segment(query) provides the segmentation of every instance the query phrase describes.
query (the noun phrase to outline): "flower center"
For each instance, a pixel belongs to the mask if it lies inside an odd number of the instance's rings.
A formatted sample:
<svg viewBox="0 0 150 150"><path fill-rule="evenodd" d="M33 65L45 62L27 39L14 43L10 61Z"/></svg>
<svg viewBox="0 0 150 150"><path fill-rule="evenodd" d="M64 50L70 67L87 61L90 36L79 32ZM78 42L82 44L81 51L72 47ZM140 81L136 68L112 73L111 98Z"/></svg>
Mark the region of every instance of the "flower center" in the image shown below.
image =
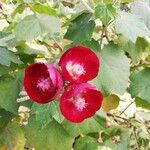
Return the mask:
<svg viewBox="0 0 150 150"><path fill-rule="evenodd" d="M81 64L70 62L68 62L66 66L66 68L68 72L73 79L77 79L80 75L85 74L85 72L84 68Z"/></svg>
<svg viewBox="0 0 150 150"><path fill-rule="evenodd" d="M48 90L50 86L50 81L47 77L47 79L41 78L43 79L39 79L37 83L37 88L41 89L43 91Z"/></svg>
<svg viewBox="0 0 150 150"><path fill-rule="evenodd" d="M79 111L83 111L83 109L85 109L88 104L89 103L86 103L84 98L78 97L77 96L74 100L74 103L76 107L78 110Z"/></svg>

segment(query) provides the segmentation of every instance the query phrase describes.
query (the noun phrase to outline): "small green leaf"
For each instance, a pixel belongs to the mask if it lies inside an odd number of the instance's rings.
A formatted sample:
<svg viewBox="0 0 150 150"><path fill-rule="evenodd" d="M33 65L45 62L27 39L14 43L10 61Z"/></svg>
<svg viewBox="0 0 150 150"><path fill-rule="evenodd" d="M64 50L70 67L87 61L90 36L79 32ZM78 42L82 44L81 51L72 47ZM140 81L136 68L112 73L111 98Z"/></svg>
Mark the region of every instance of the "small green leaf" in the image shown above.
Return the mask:
<svg viewBox="0 0 150 150"><path fill-rule="evenodd" d="M26 6L24 3L17 6L17 7L11 15L13 19L13 16L14 18L17 13L21 14L24 10L25 10Z"/></svg>
<svg viewBox="0 0 150 150"><path fill-rule="evenodd" d="M16 36L18 40L26 40L30 41L34 38L36 38L41 35L49 33L52 35L61 32L61 27L59 19L55 17L44 14L40 14L36 15L31 15L26 17L21 21L17 24L15 31Z"/></svg>
<svg viewBox="0 0 150 150"><path fill-rule="evenodd" d="M54 101L50 102L51 103L40 105L42 104L35 103L32 105L31 112L33 115L34 113L36 118L37 124L38 126L39 124L39 128L43 128L52 121L52 117L53 118L59 123L62 123L63 119L64 119L62 115L61 114L59 107L59 103L57 101Z"/></svg>
<svg viewBox="0 0 150 150"><path fill-rule="evenodd" d="M47 14L51 16L56 16L56 11L54 9L47 5L42 5L44 4L36 3L38 4L34 4L33 7L34 10L39 13Z"/></svg>
<svg viewBox="0 0 150 150"><path fill-rule="evenodd" d="M100 125L103 129L104 128L106 127L106 118L107 116L105 111L101 108L101 109L97 111L95 115L93 117Z"/></svg>
<svg viewBox="0 0 150 150"><path fill-rule="evenodd" d="M145 100L150 101L150 68L146 68L142 70L141 71L135 72L131 75L131 79L130 77L131 83L129 89L130 94L131 92L132 97L138 97Z"/></svg>
<svg viewBox="0 0 150 150"><path fill-rule="evenodd" d="M50 104L51 109L50 107L52 117L59 123L62 123L64 119L64 118L61 113L60 110L59 106L59 102L58 101L55 101L51 102L51 106Z"/></svg>
<svg viewBox="0 0 150 150"><path fill-rule="evenodd" d="M96 52L98 52L100 48L99 42L92 38L90 41L86 41L81 44L83 45L90 48Z"/></svg>
<svg viewBox="0 0 150 150"><path fill-rule="evenodd" d="M136 64L141 60L144 53L144 51L145 53L147 49L150 48L150 44L149 43L146 39L139 37L138 37L136 41L136 43L134 43L130 41L126 40L127 41L122 41L125 43L120 43L123 48L126 52L128 52L131 57L133 65L134 64Z"/></svg>
<svg viewBox="0 0 150 150"><path fill-rule="evenodd" d="M120 12L120 14L116 19L116 25L115 23L117 33L121 33L122 34L127 38L131 40L131 41L135 43L137 38L137 37L141 37L150 36L150 32L144 23L138 16L125 12Z"/></svg>
<svg viewBox="0 0 150 150"><path fill-rule="evenodd" d="M123 2L128 3L130 3L134 1L135 0L123 0Z"/></svg>
<svg viewBox="0 0 150 150"><path fill-rule="evenodd" d="M95 9L95 15L96 19L99 18L102 22L105 27L110 21L111 20L115 18L116 12L116 11L112 4L108 4L108 5L102 3L98 5L97 5Z"/></svg>
<svg viewBox="0 0 150 150"><path fill-rule="evenodd" d="M93 20L90 20L91 16L92 15L88 13L84 13L82 14L73 20L70 24L69 29L68 29L66 34L65 34L64 38L71 40L75 43L73 44L79 44L87 40L90 40L93 32L94 31L95 23Z"/></svg>
<svg viewBox="0 0 150 150"><path fill-rule="evenodd" d="M20 63L20 60L16 57L14 53L5 48L0 47L0 64L7 66L10 66L11 62L16 63Z"/></svg>
<svg viewBox="0 0 150 150"><path fill-rule="evenodd" d="M150 110L150 102L139 98L138 97L135 99L135 103L137 107L141 107L141 108Z"/></svg>
<svg viewBox="0 0 150 150"><path fill-rule="evenodd" d="M0 106L6 110L15 114L16 114L18 113L18 109L19 105L16 100L17 100L19 89L18 85L18 81L15 79L11 77L1 77L0 80Z"/></svg>

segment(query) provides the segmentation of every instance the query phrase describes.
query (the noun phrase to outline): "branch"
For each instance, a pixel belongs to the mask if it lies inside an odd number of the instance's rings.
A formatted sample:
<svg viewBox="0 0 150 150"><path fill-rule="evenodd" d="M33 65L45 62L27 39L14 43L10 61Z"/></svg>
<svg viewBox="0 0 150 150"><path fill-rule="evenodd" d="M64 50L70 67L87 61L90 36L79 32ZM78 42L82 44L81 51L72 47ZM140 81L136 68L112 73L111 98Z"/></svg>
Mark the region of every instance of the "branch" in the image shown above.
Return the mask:
<svg viewBox="0 0 150 150"><path fill-rule="evenodd" d="M132 66L131 65L131 69L136 69L140 67L150 67L150 63L146 62L142 62L144 63L140 63L136 65Z"/></svg>
<svg viewBox="0 0 150 150"><path fill-rule="evenodd" d="M33 9L32 5L30 5L29 3L27 4L28 6L35 15L38 13Z"/></svg>
<svg viewBox="0 0 150 150"><path fill-rule="evenodd" d="M120 117L132 104L136 101L133 101L128 105L127 106L120 114Z"/></svg>
<svg viewBox="0 0 150 150"><path fill-rule="evenodd" d="M100 52L102 48L102 43L105 30L104 32L104 28L103 27L100 39Z"/></svg>
<svg viewBox="0 0 150 150"><path fill-rule="evenodd" d="M9 25L10 24L12 23L12 22L8 20L7 15L2 12L2 14L4 18L0 18L3 19L5 19Z"/></svg>
<svg viewBox="0 0 150 150"><path fill-rule="evenodd" d="M120 121L123 122L123 121L121 121L121 119L127 122L129 122L129 120L126 118L114 114L115 114L107 113L108 116L112 116L113 118L116 119L116 121L119 121L120 122ZM118 118L118 119L115 118ZM119 120L118 120L119 119Z"/></svg>
<svg viewBox="0 0 150 150"><path fill-rule="evenodd" d="M105 32L105 36L109 44L109 42L110 42L107 31L107 27L103 28L106 30L104 30Z"/></svg>

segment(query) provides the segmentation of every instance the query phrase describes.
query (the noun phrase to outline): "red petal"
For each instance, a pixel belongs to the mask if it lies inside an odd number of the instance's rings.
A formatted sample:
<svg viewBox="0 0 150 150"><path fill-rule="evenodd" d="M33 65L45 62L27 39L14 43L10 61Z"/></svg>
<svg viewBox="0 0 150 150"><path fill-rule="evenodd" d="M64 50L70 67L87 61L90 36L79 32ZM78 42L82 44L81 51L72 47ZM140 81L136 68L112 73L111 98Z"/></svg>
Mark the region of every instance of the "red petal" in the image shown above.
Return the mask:
<svg viewBox="0 0 150 150"><path fill-rule="evenodd" d="M76 46L69 49L64 53L60 59L59 63L61 67L63 76L65 80L69 81L73 83L79 83L86 82L93 79L94 78L98 75L99 67L99 60L96 54L90 49L85 47L80 46ZM71 76L67 70L66 66L68 62L73 62L73 64L82 64L80 65L84 67L85 73L81 75L76 79L75 79Z"/></svg>
<svg viewBox="0 0 150 150"><path fill-rule="evenodd" d="M103 95L100 91L88 89L86 93L84 94L85 100L86 98L88 105L89 103L89 107L87 108L86 115L87 118L92 116L96 113L95 112L99 110L102 104L103 96ZM90 110L93 109L93 112Z"/></svg>
<svg viewBox="0 0 150 150"><path fill-rule="evenodd" d="M61 97L60 102L60 108L62 113L66 119L72 122L77 122L75 123L81 122L85 119L93 116L96 112L101 106L103 98L103 96L101 92L96 89L96 87L90 84L86 83L81 83L83 84L74 84L68 87ZM77 100L82 99L86 100L85 101L85 107L84 107L80 109L76 105L75 98L77 98Z"/></svg>
<svg viewBox="0 0 150 150"><path fill-rule="evenodd" d="M52 65L48 65L43 63L35 63L26 68L25 72L24 85L26 91L29 96L32 100L37 102L40 103L48 103L48 102L53 100L60 92L61 91L63 86L63 82L60 74L56 68ZM40 88L37 86L39 81L41 81L42 80L46 80L46 85L44 84L43 82L44 89ZM42 86L41 84L40 86Z"/></svg>

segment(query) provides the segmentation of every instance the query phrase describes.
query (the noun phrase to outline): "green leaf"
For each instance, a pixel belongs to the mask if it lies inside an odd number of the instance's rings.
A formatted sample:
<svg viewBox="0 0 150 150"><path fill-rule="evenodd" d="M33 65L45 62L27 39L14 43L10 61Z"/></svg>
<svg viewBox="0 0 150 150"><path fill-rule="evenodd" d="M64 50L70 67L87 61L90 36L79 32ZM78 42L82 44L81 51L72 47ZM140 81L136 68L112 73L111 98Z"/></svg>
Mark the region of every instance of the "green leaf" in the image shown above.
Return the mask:
<svg viewBox="0 0 150 150"><path fill-rule="evenodd" d="M132 97L138 97L145 100L150 101L150 68L146 68L142 70L141 71L135 72L131 75L131 79L130 77L131 83L129 89L130 94L131 92Z"/></svg>
<svg viewBox="0 0 150 150"><path fill-rule="evenodd" d="M5 46L10 46L11 43L9 42L14 39L14 35L10 34L8 34L8 35L0 37L0 46L7 47Z"/></svg>
<svg viewBox="0 0 150 150"><path fill-rule="evenodd" d="M55 17L44 14L40 14L36 15L32 15L25 17L22 21L17 24L15 31L16 36L18 40L26 40L30 41L34 38L36 38L41 35L49 33L52 35L56 33L60 33L61 31L61 27L59 19Z"/></svg>
<svg viewBox="0 0 150 150"><path fill-rule="evenodd" d="M7 126L0 131L1 132L0 137L0 149L5 148L3 149L14 150L23 150L25 145L25 140L26 142L22 129L21 131L20 125L16 124L17 123L10 122Z"/></svg>
<svg viewBox="0 0 150 150"><path fill-rule="evenodd" d="M63 124L62 124L64 128L69 134L73 136L77 136L81 134L85 134L94 132L98 132L104 128L103 124L105 123L106 119L106 117L104 120L103 116L101 120L101 117L97 118L89 118L81 123L72 123L66 120L64 120ZM99 122L100 121L102 122Z"/></svg>
<svg viewBox="0 0 150 150"><path fill-rule="evenodd" d="M48 57L50 57L50 53L46 47L42 45L36 44L28 44L24 42L22 42L17 46L16 47L18 51L18 53L22 54L26 54L30 55L34 54L43 56Z"/></svg>
<svg viewBox="0 0 150 150"><path fill-rule="evenodd" d="M11 62L16 63L20 63L20 60L16 57L14 53L5 48L0 47L0 64L7 66L10 66Z"/></svg>
<svg viewBox="0 0 150 150"><path fill-rule="evenodd" d="M104 142L103 142L101 146L99 146L99 149L102 150L110 149L111 150L130 150L130 143L128 142L130 139L130 135L127 129L123 128L119 126L114 126L112 127L107 129L102 132L101 135Z"/></svg>
<svg viewBox="0 0 150 150"><path fill-rule="evenodd" d="M108 4L112 3L112 0L103 0L104 3ZM98 0L98 2L99 2L99 1Z"/></svg>
<svg viewBox="0 0 150 150"><path fill-rule="evenodd" d="M59 123L62 123L64 119L64 118L60 111L59 102L58 101L54 101L52 102L51 103L51 114L54 119Z"/></svg>
<svg viewBox="0 0 150 150"><path fill-rule="evenodd" d="M103 146L99 146L99 150L131 150L130 146L129 145L129 141L128 143L129 138L126 138L124 135L124 138L121 138L121 143L114 143L111 139L107 140Z"/></svg>
<svg viewBox="0 0 150 150"><path fill-rule="evenodd" d="M3 110L0 106L0 131L2 127L3 129L15 115L9 112L4 109Z"/></svg>
<svg viewBox="0 0 150 150"><path fill-rule="evenodd" d="M0 38L2 38L9 35L9 34L2 31L0 31Z"/></svg>
<svg viewBox="0 0 150 150"><path fill-rule="evenodd" d="M114 95L111 95L109 96L105 98L104 98L103 102L102 107L106 112L108 112L113 109L116 109L117 108L119 104L119 100L120 100L118 96Z"/></svg>
<svg viewBox="0 0 150 150"><path fill-rule="evenodd" d="M54 9L47 5L42 5L44 4L36 3L38 4L34 4L33 7L33 8L36 12L41 13L47 14L51 16L56 16L56 11Z"/></svg>
<svg viewBox="0 0 150 150"><path fill-rule="evenodd" d="M123 0L123 2L128 3L130 3L134 1L135 0Z"/></svg>
<svg viewBox="0 0 150 150"><path fill-rule="evenodd" d="M126 44L123 45L123 49L127 52L128 52L131 57L132 60L132 64L137 64L142 58L142 56L147 49L150 48L150 44L149 43L146 39L139 37L138 37L136 41L136 43L130 42L132 41L127 41Z"/></svg>
<svg viewBox="0 0 150 150"><path fill-rule="evenodd" d="M37 125L38 123L39 128L43 128L52 121L51 113L50 108L50 103L41 105L42 104L33 103L31 110L31 113L35 114Z"/></svg>
<svg viewBox="0 0 150 150"><path fill-rule="evenodd" d="M13 19L13 16L14 18L16 14L19 13L19 14L23 13L24 9L25 11L26 6L27 5L23 3L23 4L18 5L17 7L11 15Z"/></svg>
<svg viewBox="0 0 150 150"><path fill-rule="evenodd" d="M135 43L137 38L137 37L141 37L150 36L150 32L144 23L138 16L125 12L120 12L120 15L116 18L116 22L115 25L117 33L121 33L122 34L127 38L131 40L131 41Z"/></svg>
<svg viewBox="0 0 150 150"><path fill-rule="evenodd" d="M50 122L44 129L40 130L36 124L36 122L35 117L31 117L29 121L29 123L25 128L25 135L27 139L27 142L34 146L36 150L42 150L44 147L44 150L60 150L61 147L61 150L70 150L74 141L74 137L72 137L64 130L60 124L55 121Z"/></svg>
<svg viewBox="0 0 150 150"><path fill-rule="evenodd" d="M93 83L107 96L111 93L116 93L122 95L125 93L127 87L129 74L129 61L122 50L116 45L114 44L107 44L109 45L105 45L102 51L100 62L101 60L100 72L96 79L95 79L91 82Z"/></svg>
<svg viewBox="0 0 150 150"><path fill-rule="evenodd" d="M34 54L28 55L30 54L20 53L19 56L20 60L24 63L22 66L24 65L24 67L28 64L36 63L35 62L35 58L38 57Z"/></svg>
<svg viewBox="0 0 150 150"><path fill-rule="evenodd" d="M52 101L54 102L51 102L47 104L43 104L43 105L36 103L33 104L31 109L31 113L35 114L36 119L37 123L41 129L42 128L43 128L52 121L52 117L53 118L59 123L62 123L63 119L64 119L59 109L59 103L56 101Z"/></svg>
<svg viewBox="0 0 150 150"><path fill-rule="evenodd" d="M108 5L102 3L98 5L97 5L95 9L95 15L96 19L99 18L102 22L104 26L109 25L107 24L111 21L110 20L114 19L115 15L116 15L116 11L112 4L108 4Z"/></svg>
<svg viewBox="0 0 150 150"><path fill-rule="evenodd" d="M106 127L106 118L107 116L105 111L104 113L104 111L101 107L101 109L97 111L97 112L93 117L100 125L103 129L104 128Z"/></svg>
<svg viewBox="0 0 150 150"><path fill-rule="evenodd" d="M87 40L90 40L93 32L94 31L95 23L93 20L90 20L91 16L92 15L88 13L84 13L82 14L76 18L70 23L69 28L67 31L67 32L64 37L65 38L73 41L75 45L76 44L79 44Z"/></svg>
<svg viewBox="0 0 150 150"><path fill-rule="evenodd" d="M100 143L97 143L99 142L95 139L91 137L87 136L77 139L77 141L75 143L74 150L98 150L98 145L99 147Z"/></svg>
<svg viewBox="0 0 150 150"><path fill-rule="evenodd" d="M100 48L99 42L92 38L90 41L86 41L81 44L83 45L90 48L96 52L98 52Z"/></svg>
<svg viewBox="0 0 150 150"><path fill-rule="evenodd" d="M4 66L0 65L0 77L3 75L7 74L10 70L9 68Z"/></svg>
<svg viewBox="0 0 150 150"><path fill-rule="evenodd" d="M15 114L17 114L19 105L16 100L17 100L19 90L18 85L18 84L17 80L11 77L1 77L0 80L0 106L6 110Z"/></svg>
<svg viewBox="0 0 150 150"><path fill-rule="evenodd" d="M141 107L141 108L150 110L150 102L139 98L137 97L135 100L136 107Z"/></svg>

